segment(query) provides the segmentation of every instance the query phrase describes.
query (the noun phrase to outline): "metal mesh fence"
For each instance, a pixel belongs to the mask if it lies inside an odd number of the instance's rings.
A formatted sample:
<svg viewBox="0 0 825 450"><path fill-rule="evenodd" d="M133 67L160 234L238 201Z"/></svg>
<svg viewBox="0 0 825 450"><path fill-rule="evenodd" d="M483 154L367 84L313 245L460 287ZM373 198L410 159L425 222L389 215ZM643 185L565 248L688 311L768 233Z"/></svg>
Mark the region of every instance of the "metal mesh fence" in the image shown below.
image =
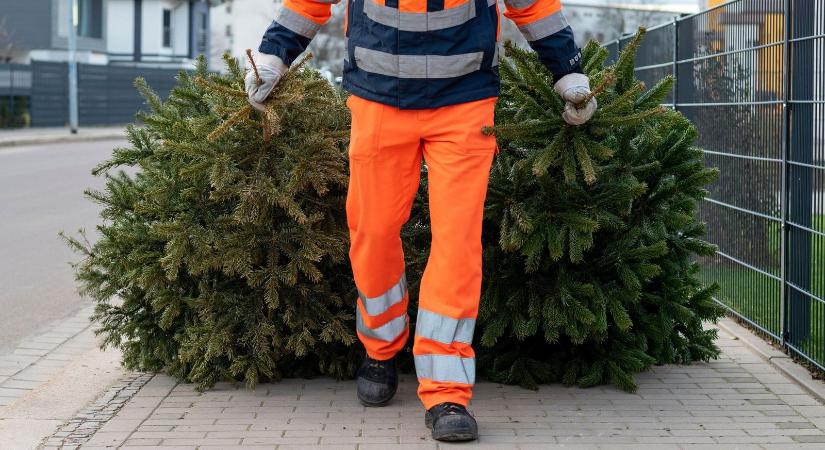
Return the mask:
<svg viewBox="0 0 825 450"><path fill-rule="evenodd" d="M706 164L720 169L720 179L709 187L709 194L698 214L707 224L707 239L719 247L717 255L699 260L703 281L720 283L721 291L716 300L732 313L773 338L804 359L825 370L825 96L825 2L817 0L738 0L650 29L637 55L637 77L651 86L666 75L676 74L676 83L667 104L678 109L695 123L700 133L698 145L704 149ZM632 37L628 36L607 45L613 59Z"/></svg>

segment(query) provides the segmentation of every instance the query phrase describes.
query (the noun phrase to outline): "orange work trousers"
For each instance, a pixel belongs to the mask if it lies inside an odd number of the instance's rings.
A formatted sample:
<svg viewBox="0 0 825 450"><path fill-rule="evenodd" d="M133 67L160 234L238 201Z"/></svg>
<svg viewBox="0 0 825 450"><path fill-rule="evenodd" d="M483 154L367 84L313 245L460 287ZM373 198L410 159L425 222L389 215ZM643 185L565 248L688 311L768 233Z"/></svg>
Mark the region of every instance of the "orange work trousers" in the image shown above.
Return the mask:
<svg viewBox="0 0 825 450"><path fill-rule="evenodd" d="M489 174L496 147L495 137L482 134L481 127L493 125L495 98L423 110L404 110L351 95L347 103L352 113L350 153L350 179L346 208L351 241L350 258L359 297L357 304L357 333L371 359L388 360L401 350L408 338L408 293L400 231L407 220L418 188L423 156L427 169L432 238L431 250L421 284L413 351L419 385L418 394L426 409L444 401L467 405L471 397L475 374L474 352L471 346L480 297L482 270L481 228Z"/></svg>

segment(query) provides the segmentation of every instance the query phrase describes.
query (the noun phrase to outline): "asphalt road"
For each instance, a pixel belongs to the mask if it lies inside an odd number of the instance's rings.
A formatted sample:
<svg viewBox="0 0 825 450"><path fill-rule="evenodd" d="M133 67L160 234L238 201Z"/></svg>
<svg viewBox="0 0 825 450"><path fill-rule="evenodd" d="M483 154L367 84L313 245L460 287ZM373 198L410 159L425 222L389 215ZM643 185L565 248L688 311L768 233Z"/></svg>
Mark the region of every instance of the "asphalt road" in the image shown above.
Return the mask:
<svg viewBox="0 0 825 450"><path fill-rule="evenodd" d="M96 236L95 227L100 207L85 198L83 192L87 187L102 188L103 180L90 175L91 168L107 158L113 147L124 144L123 140L93 142L65 143L0 149L0 354L10 351L25 337L43 332L52 323L71 315L90 303L91 299L84 299L78 294L69 262L78 260L78 256L72 252L58 236L60 230L75 236L80 228L86 229L91 240Z"/></svg>

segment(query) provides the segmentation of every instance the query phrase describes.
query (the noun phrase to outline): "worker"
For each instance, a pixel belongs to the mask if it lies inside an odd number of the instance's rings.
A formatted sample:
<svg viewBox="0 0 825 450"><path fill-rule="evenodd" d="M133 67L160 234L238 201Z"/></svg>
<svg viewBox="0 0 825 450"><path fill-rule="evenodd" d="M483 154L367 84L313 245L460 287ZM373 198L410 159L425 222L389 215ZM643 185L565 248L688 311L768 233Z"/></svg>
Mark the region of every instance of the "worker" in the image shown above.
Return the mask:
<svg viewBox="0 0 825 450"><path fill-rule="evenodd" d="M482 127L493 125L495 104L499 91L499 7L496 0L346 0L343 88L351 94L346 102L352 114L349 154L350 176L346 207L351 243L349 254L358 293L356 312L357 334L367 353L357 373L357 396L365 406L384 406L390 402L398 386L395 357L409 339L408 288L400 231L408 217L418 188L423 158L426 163L432 236L431 250L420 288L413 352L419 386L418 395L425 409L425 421L435 439L443 441L475 440L479 434L476 421L466 408L471 399L475 373L473 332L479 304L482 275L481 233L483 210L490 168L496 149L495 137L482 134ZM573 126L587 123L598 107L591 97L588 77L581 72L581 54L558 0L505 0L505 16L514 22L553 77L554 89L566 103L563 119ZM331 15L331 5L340 0L285 0L275 21L267 28L255 58L261 82L250 72L245 81L250 103L259 110L288 68Z"/></svg>

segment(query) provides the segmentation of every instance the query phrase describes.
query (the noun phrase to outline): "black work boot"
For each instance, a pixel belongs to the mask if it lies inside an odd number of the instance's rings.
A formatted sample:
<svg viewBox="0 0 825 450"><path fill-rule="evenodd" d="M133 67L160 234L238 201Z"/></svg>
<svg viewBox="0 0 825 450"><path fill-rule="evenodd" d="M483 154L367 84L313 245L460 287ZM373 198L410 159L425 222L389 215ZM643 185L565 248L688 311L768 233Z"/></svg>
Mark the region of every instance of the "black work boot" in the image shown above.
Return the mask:
<svg viewBox="0 0 825 450"><path fill-rule="evenodd" d="M427 411L425 415L425 425L432 430L432 437L437 440L450 442L459 441L469 441L478 439L478 427L476 421L470 414L465 407L459 404L449 402L445 402L434 406Z"/></svg>
<svg viewBox="0 0 825 450"><path fill-rule="evenodd" d="M377 360L365 356L361 366L357 373L357 395L360 402L364 405L370 407L374 407L385 406L393 397L396 392L398 384L398 377L394 358L385 361Z"/></svg>

